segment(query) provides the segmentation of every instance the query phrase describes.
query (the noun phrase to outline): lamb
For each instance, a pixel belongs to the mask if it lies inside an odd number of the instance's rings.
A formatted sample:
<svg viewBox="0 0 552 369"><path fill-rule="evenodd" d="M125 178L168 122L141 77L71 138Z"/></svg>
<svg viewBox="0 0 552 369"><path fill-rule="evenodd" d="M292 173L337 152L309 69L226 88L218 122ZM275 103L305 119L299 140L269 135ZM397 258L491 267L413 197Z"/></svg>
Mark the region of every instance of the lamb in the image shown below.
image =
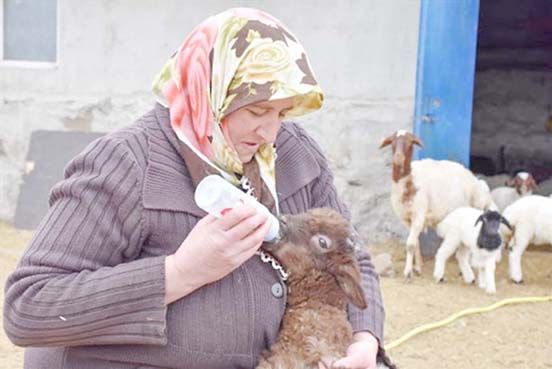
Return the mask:
<svg viewBox="0 0 552 369"><path fill-rule="evenodd" d="M360 282L361 278L355 255L354 234L350 225L337 211L321 207L299 215L286 215L280 218L281 238L273 244L264 244L263 248L274 256L284 267L288 275L288 295L287 306L276 342L263 355L257 367L258 369L279 368L300 369L319 368L319 361L329 368L334 361L344 356L348 346L352 341L352 328L347 319L346 306L348 300L361 309L365 309L367 305Z"/></svg>
<svg viewBox="0 0 552 369"><path fill-rule="evenodd" d="M477 179L470 171L458 163L446 160L437 160L427 159L416 161L411 161L414 144L423 147L420 139L408 132L401 130L386 138L381 142L380 149L392 144L393 162L391 197L391 203L394 211L410 229L406 244L406 260L404 272L405 278L409 279L412 274L414 258L416 263L414 271L420 274L422 269L422 259L419 247L419 236L423 229L429 227L434 227L456 208L463 206L469 206L480 209L485 210L493 206L489 188L485 181Z"/></svg>
<svg viewBox="0 0 552 369"><path fill-rule="evenodd" d="M491 196L494 202L500 211L502 211L509 205L521 197L530 195L537 189L537 185L532 175L526 172L518 172L514 177L505 182L508 187L497 187L491 191Z"/></svg>
<svg viewBox="0 0 552 369"><path fill-rule="evenodd" d="M488 293L496 293L495 276L495 267L500 258L500 254L508 234L505 230L500 228L501 224L511 230L512 228L508 221L500 213L491 210L483 211L469 207L460 207L449 214L438 225L436 229L437 233L443 240L435 258L434 277L437 282L443 281L446 261L454 252L464 280L468 284L474 283L475 279L470 264L478 269L478 285Z"/></svg>
<svg viewBox="0 0 552 369"><path fill-rule="evenodd" d="M514 229L513 236L508 244L509 256L509 276L515 283L519 283L523 282L521 265L521 256L529 244L539 245L548 244L552 244L552 198L538 195L529 195L518 200L506 208L503 214L510 222Z"/></svg>

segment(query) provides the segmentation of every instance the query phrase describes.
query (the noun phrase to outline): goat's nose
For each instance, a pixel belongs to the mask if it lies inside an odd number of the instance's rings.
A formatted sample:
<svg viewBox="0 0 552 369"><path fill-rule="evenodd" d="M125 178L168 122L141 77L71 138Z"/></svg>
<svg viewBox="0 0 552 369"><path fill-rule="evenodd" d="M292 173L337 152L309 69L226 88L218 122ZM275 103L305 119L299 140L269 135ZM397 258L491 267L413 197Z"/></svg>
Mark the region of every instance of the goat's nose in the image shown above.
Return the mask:
<svg viewBox="0 0 552 369"><path fill-rule="evenodd" d="M278 219L280 227L280 238L284 237L289 231L289 226L287 220L287 218L283 215L282 215L278 217Z"/></svg>

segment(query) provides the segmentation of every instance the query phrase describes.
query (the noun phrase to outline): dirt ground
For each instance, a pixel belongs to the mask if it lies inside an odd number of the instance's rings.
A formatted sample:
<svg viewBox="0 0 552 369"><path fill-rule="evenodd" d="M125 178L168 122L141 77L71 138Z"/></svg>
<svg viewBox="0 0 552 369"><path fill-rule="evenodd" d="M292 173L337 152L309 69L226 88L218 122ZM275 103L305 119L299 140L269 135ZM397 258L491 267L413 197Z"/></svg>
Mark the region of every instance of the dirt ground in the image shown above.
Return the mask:
<svg viewBox="0 0 552 369"><path fill-rule="evenodd" d="M420 334L388 352L400 368L415 369L429 368L452 369L530 369L552 368L552 302L505 306L488 313L464 317L446 326ZM530 248L523 256L524 285L515 285L507 281L507 257L503 259L497 270L497 295L488 296L474 285L464 285L458 275L459 271L455 261L450 261L447 266L446 283L436 284L431 277L433 261L427 259L423 275L415 278L409 283L405 283L401 275L404 259L404 250L399 242L390 242L385 244L371 246L370 251L375 254L384 251L392 253L396 276L392 278L381 278L381 285L387 313L386 330L386 342L390 343L409 331L421 325L443 319L454 313L467 308L487 306L505 298L525 296L539 296L552 295L552 247ZM15 266L17 259L32 236L32 232L18 231L0 222L0 280L3 285L8 274ZM12 345L2 331L0 338L0 369L22 368L22 350Z"/></svg>

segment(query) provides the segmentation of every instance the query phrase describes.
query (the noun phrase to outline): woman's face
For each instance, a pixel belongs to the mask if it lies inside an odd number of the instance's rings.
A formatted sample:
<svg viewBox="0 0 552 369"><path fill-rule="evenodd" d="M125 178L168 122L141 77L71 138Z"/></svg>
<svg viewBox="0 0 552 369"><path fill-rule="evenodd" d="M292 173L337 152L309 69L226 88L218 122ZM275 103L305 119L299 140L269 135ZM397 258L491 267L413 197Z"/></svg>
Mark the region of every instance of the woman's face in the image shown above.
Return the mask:
<svg viewBox="0 0 552 369"><path fill-rule="evenodd" d="M287 98L278 100L261 102L245 106L229 114L225 119L229 137L232 142L241 162L246 163L250 161L260 146L267 143L273 143L275 140L285 113L293 107L293 98Z"/></svg>

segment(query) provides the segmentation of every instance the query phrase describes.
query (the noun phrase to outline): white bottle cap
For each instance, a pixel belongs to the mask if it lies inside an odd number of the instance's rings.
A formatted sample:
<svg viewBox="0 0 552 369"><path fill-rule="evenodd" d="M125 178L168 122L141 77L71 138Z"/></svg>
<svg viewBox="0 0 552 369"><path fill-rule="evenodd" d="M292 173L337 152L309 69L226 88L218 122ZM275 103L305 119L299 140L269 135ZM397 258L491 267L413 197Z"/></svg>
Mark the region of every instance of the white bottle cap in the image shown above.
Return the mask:
<svg viewBox="0 0 552 369"><path fill-rule="evenodd" d="M258 212L268 215L271 224L270 229L265 237L265 241L270 242L275 240L279 234L279 221L270 212L267 208L251 196L241 191L230 183L218 175L210 175L201 180L195 191L194 197L197 205L207 212L218 218L223 215L224 210L230 209L240 202L243 202L256 208Z"/></svg>

